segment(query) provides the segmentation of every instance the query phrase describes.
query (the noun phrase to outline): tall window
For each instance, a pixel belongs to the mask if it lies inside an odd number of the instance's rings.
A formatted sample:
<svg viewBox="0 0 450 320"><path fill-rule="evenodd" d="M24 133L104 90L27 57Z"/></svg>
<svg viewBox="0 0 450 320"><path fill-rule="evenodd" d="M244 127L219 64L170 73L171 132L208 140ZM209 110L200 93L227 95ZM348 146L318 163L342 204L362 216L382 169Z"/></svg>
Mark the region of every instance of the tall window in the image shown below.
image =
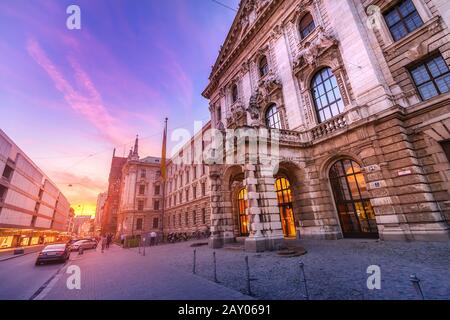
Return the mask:
<svg viewBox="0 0 450 320"><path fill-rule="evenodd" d="M378 233L374 210L371 204L364 176L358 163L348 159L337 161L330 170L330 180L343 233L345 237L377 237Z"/></svg>
<svg viewBox="0 0 450 320"><path fill-rule="evenodd" d="M155 195L159 195L160 193L160 185L155 185L154 193Z"/></svg>
<svg viewBox="0 0 450 320"><path fill-rule="evenodd" d="M247 207L248 209L247 194L247 188L243 188L239 191L238 196L238 205L239 223L241 236L248 236L249 234L249 218L246 212Z"/></svg>
<svg viewBox="0 0 450 320"><path fill-rule="evenodd" d="M412 0L404 0L401 1L391 9L384 14L385 21L393 37L394 41L397 41L404 37L418 28L424 24L414 5Z"/></svg>
<svg viewBox="0 0 450 320"><path fill-rule="evenodd" d="M154 203L154 210L159 210L160 206L160 201L159 200L155 200Z"/></svg>
<svg viewBox="0 0 450 320"><path fill-rule="evenodd" d="M189 215L186 211L185 218L185 225L188 226L189 224Z"/></svg>
<svg viewBox="0 0 450 320"><path fill-rule="evenodd" d="M274 103L267 109L265 117L267 128L278 129L282 129L281 124L280 115L277 107Z"/></svg>
<svg viewBox="0 0 450 320"><path fill-rule="evenodd" d="M142 230L143 224L143 220L142 218L138 218L136 221L136 230Z"/></svg>
<svg viewBox="0 0 450 320"><path fill-rule="evenodd" d="M232 99L232 103L233 103L237 102L238 98L238 88L236 84L235 83L232 87L231 92Z"/></svg>
<svg viewBox="0 0 450 320"><path fill-rule="evenodd" d="M202 183L201 184L201 188L202 196L205 196L206 194L206 186L204 182Z"/></svg>
<svg viewBox="0 0 450 320"><path fill-rule="evenodd" d="M193 188L193 198L196 199L197 197L197 188L195 185Z"/></svg>
<svg viewBox="0 0 450 320"><path fill-rule="evenodd" d="M266 56L264 56L260 59L259 64L259 72L261 77L263 77L268 74L269 70L269 68L268 61Z"/></svg>
<svg viewBox="0 0 450 320"><path fill-rule="evenodd" d="M159 219L157 218L153 218L153 229L157 229L159 226ZM170 226L170 221L169 224Z"/></svg>
<svg viewBox="0 0 450 320"><path fill-rule="evenodd" d="M450 70L441 55L433 57L411 70L412 77L422 99L427 100L440 94L447 93L450 89Z"/></svg>
<svg viewBox="0 0 450 320"><path fill-rule="evenodd" d="M216 113L217 115L217 121L221 121L222 117L222 113L220 105L219 107L218 105Z"/></svg>
<svg viewBox="0 0 450 320"><path fill-rule="evenodd" d="M450 140L446 140L446 141L441 142L441 146L443 147L444 151L449 162L450 162Z"/></svg>
<svg viewBox="0 0 450 320"><path fill-rule="evenodd" d="M192 214L192 217L193 225L196 225L197 223L197 217L195 209Z"/></svg>
<svg viewBox="0 0 450 320"><path fill-rule="evenodd" d="M141 171L141 178L145 178L146 176L146 171L147 170L143 169Z"/></svg>
<svg viewBox="0 0 450 320"><path fill-rule="evenodd" d="M202 208L202 223L203 225L206 224L206 209L204 208Z"/></svg>
<svg viewBox="0 0 450 320"><path fill-rule="evenodd" d="M138 203L138 211L143 211L144 209L144 202L143 200L139 200Z"/></svg>
<svg viewBox="0 0 450 320"><path fill-rule="evenodd" d="M278 178L275 183L275 187L277 195L278 204L279 208L283 232L285 237L295 237L296 233L295 223L293 209L293 199L291 187L289 180L283 177L284 178Z"/></svg>
<svg viewBox="0 0 450 320"><path fill-rule="evenodd" d="M336 78L331 69L327 67L318 72L314 77L311 85L317 116L320 123L328 120L336 116L344 111L344 107Z"/></svg>
<svg viewBox="0 0 450 320"><path fill-rule="evenodd" d="M140 195L144 195L145 193L145 185L140 185L139 188L139 193Z"/></svg>
<svg viewBox="0 0 450 320"><path fill-rule="evenodd" d="M315 24L312 15L309 13L307 13L300 21L299 28L301 39L303 39L307 37L315 28Z"/></svg>

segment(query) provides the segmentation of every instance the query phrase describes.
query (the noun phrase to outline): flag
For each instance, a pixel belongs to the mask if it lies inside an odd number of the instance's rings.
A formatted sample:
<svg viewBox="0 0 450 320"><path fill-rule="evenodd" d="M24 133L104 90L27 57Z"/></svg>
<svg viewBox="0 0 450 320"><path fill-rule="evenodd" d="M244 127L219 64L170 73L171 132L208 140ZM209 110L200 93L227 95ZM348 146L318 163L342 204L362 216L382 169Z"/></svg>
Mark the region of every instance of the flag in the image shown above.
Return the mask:
<svg viewBox="0 0 450 320"><path fill-rule="evenodd" d="M166 180L166 153L167 135L167 121L168 119L166 117L165 123L165 127L163 135L162 151L161 160L161 176L163 181L165 182Z"/></svg>

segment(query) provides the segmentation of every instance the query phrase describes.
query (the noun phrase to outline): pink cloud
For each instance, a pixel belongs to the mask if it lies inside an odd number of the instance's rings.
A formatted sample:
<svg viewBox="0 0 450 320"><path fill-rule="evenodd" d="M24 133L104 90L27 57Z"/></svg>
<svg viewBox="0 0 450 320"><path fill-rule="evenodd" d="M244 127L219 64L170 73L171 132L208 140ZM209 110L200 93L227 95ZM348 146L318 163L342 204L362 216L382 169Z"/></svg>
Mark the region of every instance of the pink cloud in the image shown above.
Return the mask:
<svg viewBox="0 0 450 320"><path fill-rule="evenodd" d="M115 145L119 145L125 142L130 135L123 131L124 125L109 113L102 100L101 95L95 87L87 73L72 59L70 59L70 64L74 73L77 84L82 88L84 92L76 91L62 73L47 56L40 46L38 42L33 39L29 39L27 45L27 50L31 57L39 64L52 80L57 90L63 94L66 101L73 110L81 115L96 128L102 137Z"/></svg>

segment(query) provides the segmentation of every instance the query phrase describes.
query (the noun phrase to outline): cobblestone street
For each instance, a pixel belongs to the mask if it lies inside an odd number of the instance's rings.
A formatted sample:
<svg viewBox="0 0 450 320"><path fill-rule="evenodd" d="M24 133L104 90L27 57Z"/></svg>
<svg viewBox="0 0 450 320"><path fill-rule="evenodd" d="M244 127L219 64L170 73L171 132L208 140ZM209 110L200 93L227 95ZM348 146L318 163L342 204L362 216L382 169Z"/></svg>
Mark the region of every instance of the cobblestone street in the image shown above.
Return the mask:
<svg viewBox="0 0 450 320"><path fill-rule="evenodd" d="M256 278L250 284L255 297L259 299L304 299L304 287L300 279L299 261L303 261L310 297L312 299L419 299L409 279L411 274L416 274L420 280L426 299L450 299L450 244L442 242L385 242L373 240L338 240L336 241L295 241L295 243L304 247L308 252L305 256L290 258L280 257L274 251L258 254L250 253L234 248L216 250L217 264L217 277L221 285L246 293L245 255L249 256L251 278ZM181 243L153 248L147 256L158 255L158 258L166 260L168 265L190 272L192 271L193 249L189 247L190 243ZM207 247L197 247L197 275L213 281L213 251ZM381 269L381 290L368 290L366 284L369 274L365 273L369 265L378 265Z"/></svg>

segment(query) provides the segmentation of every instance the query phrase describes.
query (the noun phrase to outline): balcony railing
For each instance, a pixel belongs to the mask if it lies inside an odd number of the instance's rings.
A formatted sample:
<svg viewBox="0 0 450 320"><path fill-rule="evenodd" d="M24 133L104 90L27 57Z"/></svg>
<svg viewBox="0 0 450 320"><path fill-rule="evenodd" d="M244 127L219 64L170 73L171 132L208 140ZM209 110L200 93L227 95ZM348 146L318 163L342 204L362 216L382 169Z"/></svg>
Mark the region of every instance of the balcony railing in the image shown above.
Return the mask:
<svg viewBox="0 0 450 320"><path fill-rule="evenodd" d="M311 130L311 135L313 140L319 139L323 137L327 136L343 128L347 127L347 120L346 118L347 114L343 113L327 121L320 124Z"/></svg>

